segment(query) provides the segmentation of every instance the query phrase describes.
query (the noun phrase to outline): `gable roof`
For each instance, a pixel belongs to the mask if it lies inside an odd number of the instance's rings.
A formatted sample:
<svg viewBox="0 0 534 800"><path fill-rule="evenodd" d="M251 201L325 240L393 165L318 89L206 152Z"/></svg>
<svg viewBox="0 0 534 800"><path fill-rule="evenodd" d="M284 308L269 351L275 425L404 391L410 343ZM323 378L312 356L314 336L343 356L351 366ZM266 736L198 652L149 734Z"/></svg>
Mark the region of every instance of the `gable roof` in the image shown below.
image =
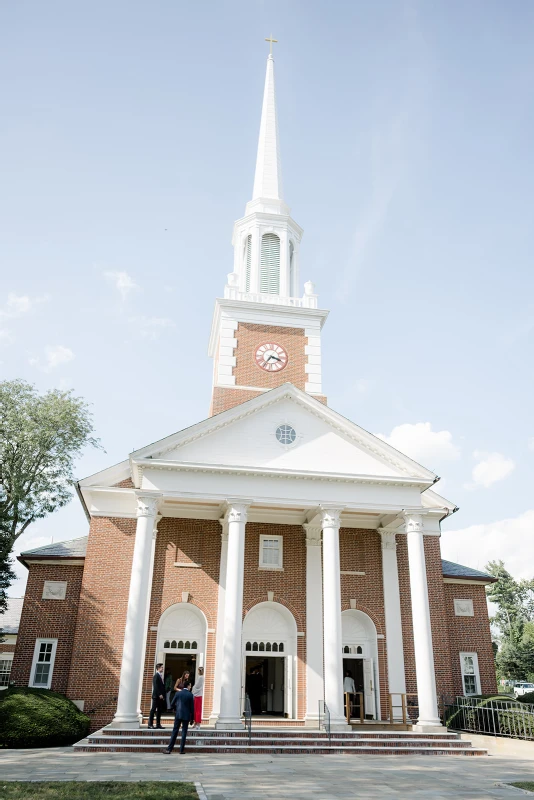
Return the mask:
<svg viewBox="0 0 534 800"><path fill-rule="evenodd" d="M442 560L442 571L444 577L469 579L472 580L477 580L485 583L496 582L498 579L484 572L446 560Z"/></svg>
<svg viewBox="0 0 534 800"><path fill-rule="evenodd" d="M27 558L41 558L45 559L70 558L84 558L86 554L88 536L84 536L76 539L65 541L61 541L37 548L24 551L19 555L18 559L23 562Z"/></svg>
<svg viewBox="0 0 534 800"><path fill-rule="evenodd" d="M20 620L24 601L24 597L16 598L8 597L6 612L0 615L0 632L7 634L17 634L19 629Z"/></svg>
<svg viewBox="0 0 534 800"><path fill-rule="evenodd" d="M94 486L112 486L133 474L136 485L138 480L137 464L146 460L164 461L167 453L220 430L238 421L255 414L283 399L290 400L318 418L362 450L390 469L390 475L398 474L418 480L428 488L438 479L435 473L401 453L390 445L331 409L307 393L297 388L292 383L286 383L260 395L135 451L130 454L129 462L123 462L86 478L79 482L78 487L82 489ZM449 504L450 508L454 508L454 504Z"/></svg>

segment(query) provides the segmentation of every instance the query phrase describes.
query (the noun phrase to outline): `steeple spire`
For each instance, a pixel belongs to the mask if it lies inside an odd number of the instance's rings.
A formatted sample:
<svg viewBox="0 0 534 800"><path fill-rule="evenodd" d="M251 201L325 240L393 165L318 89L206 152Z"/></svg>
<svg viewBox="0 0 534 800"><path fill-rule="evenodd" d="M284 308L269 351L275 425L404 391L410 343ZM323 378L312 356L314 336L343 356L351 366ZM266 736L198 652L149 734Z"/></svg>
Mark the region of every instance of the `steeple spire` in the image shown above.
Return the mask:
<svg viewBox="0 0 534 800"><path fill-rule="evenodd" d="M267 59L267 64L260 129L253 193L253 201L262 198L273 200L282 200L282 184L280 154L274 79L274 60L271 52ZM273 41L272 36L265 41L270 41L271 50Z"/></svg>

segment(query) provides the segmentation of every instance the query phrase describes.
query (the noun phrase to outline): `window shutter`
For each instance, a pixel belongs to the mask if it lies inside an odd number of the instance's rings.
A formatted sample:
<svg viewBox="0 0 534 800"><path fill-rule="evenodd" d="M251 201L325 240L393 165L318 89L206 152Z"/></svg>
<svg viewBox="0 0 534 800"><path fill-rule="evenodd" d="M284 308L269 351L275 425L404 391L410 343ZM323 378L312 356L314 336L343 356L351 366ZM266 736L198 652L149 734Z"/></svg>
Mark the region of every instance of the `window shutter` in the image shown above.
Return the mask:
<svg viewBox="0 0 534 800"><path fill-rule="evenodd" d="M280 241L279 237L272 233L262 235L260 266L260 293L278 294L280 282Z"/></svg>

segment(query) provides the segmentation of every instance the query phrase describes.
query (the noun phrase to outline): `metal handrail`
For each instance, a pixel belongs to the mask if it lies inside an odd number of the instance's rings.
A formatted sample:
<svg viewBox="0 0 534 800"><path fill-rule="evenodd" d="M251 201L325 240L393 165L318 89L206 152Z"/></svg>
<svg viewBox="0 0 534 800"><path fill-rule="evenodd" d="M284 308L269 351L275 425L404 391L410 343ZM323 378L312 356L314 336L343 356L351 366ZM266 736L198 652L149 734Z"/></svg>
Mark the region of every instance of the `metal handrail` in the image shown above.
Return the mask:
<svg viewBox="0 0 534 800"><path fill-rule="evenodd" d="M245 725L248 731L248 746L251 747L251 733L252 713L250 699L248 694L245 694Z"/></svg>
<svg viewBox="0 0 534 800"><path fill-rule="evenodd" d="M318 720L320 731L323 724L326 733L328 737L329 742L331 738L331 729L330 712L328 707L324 700L318 700L319 709ZM323 723L321 721L323 718Z"/></svg>
<svg viewBox="0 0 534 800"><path fill-rule="evenodd" d="M117 702L118 698L119 697L115 696L109 698L102 703L88 710L84 710L83 714L84 713L87 715L91 715L113 703Z"/></svg>
<svg viewBox="0 0 534 800"><path fill-rule="evenodd" d="M501 699L496 697L484 699L475 697L465 697L461 696L445 707L445 721L448 727L454 730L462 730L475 733L490 734L495 736L522 739L529 741L534 741L534 705L526 704L511 698Z"/></svg>

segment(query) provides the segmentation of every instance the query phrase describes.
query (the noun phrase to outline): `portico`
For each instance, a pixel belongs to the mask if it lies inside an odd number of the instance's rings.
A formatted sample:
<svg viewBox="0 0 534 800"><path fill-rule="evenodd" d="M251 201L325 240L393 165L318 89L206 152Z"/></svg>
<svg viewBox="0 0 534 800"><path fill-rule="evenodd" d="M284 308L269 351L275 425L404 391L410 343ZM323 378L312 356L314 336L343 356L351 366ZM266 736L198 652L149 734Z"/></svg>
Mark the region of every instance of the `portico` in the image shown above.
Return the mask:
<svg viewBox="0 0 534 800"><path fill-rule="evenodd" d="M396 549L401 538L408 543L409 571L413 608L413 635L421 725L439 725L432 655L432 640L423 538L439 536L439 520L448 510L442 505L414 505L414 499L433 482L433 476L389 474L399 470L391 464L374 475L364 474L355 461L353 474L315 470L312 440L306 461L309 470L281 469L272 465L220 466L215 460L200 462L198 456L209 452L203 443L211 439L210 452L214 453L227 428L233 427L235 460L243 461L238 442L246 441L245 427L264 428L273 419L290 418L296 430L309 430L313 421L331 425L337 414L288 384L249 402L245 415L243 408L232 409L187 431L187 442L178 435L131 455L130 466L140 488L122 488L84 485L81 489L92 515L136 517L136 527L118 704L112 725L130 727L141 721L140 698L146 663L144 647L149 637L148 610L153 592L153 548L157 531L172 521L218 521L221 541L217 580L217 606L208 625L215 645L205 653L213 689L209 719L219 729L240 729L243 725L243 619L250 610L244 600L244 583L255 573L274 588L255 598L253 605L270 600L291 605L283 590L284 573L295 565L287 562L289 547L301 548L305 589L302 613L296 617L298 647L292 689L291 718L310 725L317 722L320 701L326 702L333 728L346 727L343 705L343 665L342 582L353 581L355 598L350 598L351 607L366 606L358 597L358 583L368 580L359 563L340 563L340 530L347 541L374 537L379 567L384 622L379 635L387 652L387 668L376 655L372 663L378 696L405 690L401 600ZM275 546L285 546L284 563L260 566L249 559L251 524L257 541L276 527ZM195 605L194 580L203 564L175 562L175 566L184 577L181 601ZM373 714L384 713L387 703L378 699ZM322 445L321 463L328 466L328 448ZM366 458L361 442L352 455ZM191 462L193 447L198 458Z"/></svg>

